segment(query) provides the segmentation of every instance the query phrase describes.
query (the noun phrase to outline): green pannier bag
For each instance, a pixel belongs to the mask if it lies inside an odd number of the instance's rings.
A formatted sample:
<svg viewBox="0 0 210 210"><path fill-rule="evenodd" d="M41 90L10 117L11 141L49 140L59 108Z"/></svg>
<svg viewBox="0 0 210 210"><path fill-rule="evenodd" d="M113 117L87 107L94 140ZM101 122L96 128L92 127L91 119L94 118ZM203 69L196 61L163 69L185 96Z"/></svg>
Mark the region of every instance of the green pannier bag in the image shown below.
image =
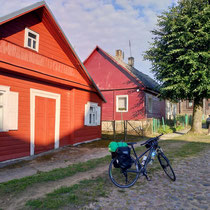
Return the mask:
<svg viewBox="0 0 210 210"><path fill-rule="evenodd" d="M109 151L110 152L116 152L117 148L120 147L128 147L128 144L125 142L110 142L109 147L108 145Z"/></svg>
<svg viewBox="0 0 210 210"><path fill-rule="evenodd" d="M110 142L109 147L108 145L109 151L110 152L111 152L112 159L116 158L118 156L116 151L117 151L118 148L128 147L128 144L125 142ZM119 161L117 158L113 163L114 167L116 168L120 168Z"/></svg>

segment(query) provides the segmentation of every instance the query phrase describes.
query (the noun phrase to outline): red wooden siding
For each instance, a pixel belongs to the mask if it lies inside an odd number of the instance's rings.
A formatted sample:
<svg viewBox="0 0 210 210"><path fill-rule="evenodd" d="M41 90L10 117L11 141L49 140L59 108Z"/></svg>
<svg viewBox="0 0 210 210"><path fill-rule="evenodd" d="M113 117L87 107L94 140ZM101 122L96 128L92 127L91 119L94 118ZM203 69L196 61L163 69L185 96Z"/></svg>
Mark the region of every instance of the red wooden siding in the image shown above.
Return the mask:
<svg viewBox="0 0 210 210"><path fill-rule="evenodd" d="M103 112L102 116L102 120L106 121L113 120L134 120L141 119L145 118L145 113L144 92L140 91L141 92L136 92L136 89L132 90L128 90L112 91L104 91L102 92L105 97L107 101L107 103L104 103L102 106L102 112ZM118 95L128 95L128 112L118 112L116 110L116 96Z"/></svg>
<svg viewBox="0 0 210 210"><path fill-rule="evenodd" d="M60 62L68 65L73 66L72 62L69 59L61 47L57 42L51 33L53 31L49 31L46 27L47 23L45 20L45 25L42 21L39 16L38 16L36 11L33 12L25 15L24 15L5 24L1 26L2 36L2 38L19 46L24 47L24 41L25 29L26 27L34 31L39 34L40 34L39 45L39 54L43 55L52 59L54 59Z"/></svg>
<svg viewBox="0 0 210 210"><path fill-rule="evenodd" d="M60 43L53 36L55 33L49 23L43 17L43 23L40 18L35 11L33 12L22 16L5 24L1 25L2 39L4 39L0 41L0 52L7 56L6 59L8 59L8 56L11 56L13 61L14 58L18 58L20 60L15 60L14 64L26 65L26 67L31 68L29 64L33 64L41 66L45 68L42 72L52 75L57 75L60 77L65 77L76 82L89 86L90 82L84 74L76 65L74 57L66 54L62 48ZM24 41L25 29L26 27L40 34L39 41L39 51L38 53L32 50L28 49L24 47ZM40 68L35 67L36 71ZM2 59L4 58L1 54Z"/></svg>
<svg viewBox="0 0 210 210"><path fill-rule="evenodd" d="M115 115L114 104L115 103L114 100L114 91L104 91L102 92L107 102L108 103L104 103L102 106L102 120L108 120L106 121L113 120Z"/></svg>
<svg viewBox="0 0 210 210"><path fill-rule="evenodd" d="M101 125L99 126L85 126L84 124L85 108L85 104L88 102L94 102L99 104L97 105L101 106L102 103L98 96L94 93L86 92L78 90L75 90L75 100L74 113L75 125L74 129L75 129L74 139L74 143L78 143L88 139L89 140L99 138L101 137Z"/></svg>
<svg viewBox="0 0 210 210"><path fill-rule="evenodd" d="M107 56L100 51L95 51L93 56L86 62L85 61L85 66L93 79L96 83L100 90L104 90L123 89L127 89L136 87L141 85L131 76L131 75L118 65L117 65Z"/></svg>
<svg viewBox="0 0 210 210"><path fill-rule="evenodd" d="M61 86L50 85L49 83L41 82L36 80L24 78L17 76L13 77L12 75L3 73L1 71L0 78L0 84L11 87L10 91L18 92L19 94L18 126L18 131L0 132L0 161L27 156L31 155L30 154L30 88L32 88L46 91L59 94L61 95L60 127L60 140L59 145L61 146L78 143L84 141L100 138L101 136L101 126L84 126L84 117L85 105L88 101L97 102L101 107L101 100L97 94L95 93L79 90L64 88Z"/></svg>

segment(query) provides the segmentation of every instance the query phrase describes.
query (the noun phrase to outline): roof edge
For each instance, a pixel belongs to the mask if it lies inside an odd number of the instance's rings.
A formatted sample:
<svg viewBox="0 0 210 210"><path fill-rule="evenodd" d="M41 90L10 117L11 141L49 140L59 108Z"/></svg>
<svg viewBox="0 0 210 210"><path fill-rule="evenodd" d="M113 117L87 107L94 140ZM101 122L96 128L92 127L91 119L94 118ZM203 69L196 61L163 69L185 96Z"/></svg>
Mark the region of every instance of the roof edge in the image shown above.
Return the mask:
<svg viewBox="0 0 210 210"><path fill-rule="evenodd" d="M21 9L13 12L4 16L0 17L0 25L5 23L24 14L25 13L31 12L30 11L38 8L43 6L47 6L45 1L40 1L28 6Z"/></svg>
<svg viewBox="0 0 210 210"><path fill-rule="evenodd" d="M84 72L85 74L92 83L94 87L97 91L104 102L106 102L106 100L100 90L97 86L92 78L85 67L80 58L77 54L67 37L64 32L62 28L57 21L51 10L45 2L45 5L50 14L53 18L53 19L55 22L57 26L61 32L65 40L68 44L72 52L77 60L78 60L79 64Z"/></svg>

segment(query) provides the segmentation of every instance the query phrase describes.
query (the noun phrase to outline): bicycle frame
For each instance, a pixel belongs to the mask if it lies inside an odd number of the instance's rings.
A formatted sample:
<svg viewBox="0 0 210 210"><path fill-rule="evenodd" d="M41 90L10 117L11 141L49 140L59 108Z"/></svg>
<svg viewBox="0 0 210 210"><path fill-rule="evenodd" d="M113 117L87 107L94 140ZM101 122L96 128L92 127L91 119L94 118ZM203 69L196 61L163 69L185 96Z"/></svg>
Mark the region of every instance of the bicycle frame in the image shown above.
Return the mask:
<svg viewBox="0 0 210 210"><path fill-rule="evenodd" d="M156 150L155 145L153 145L149 148L143 153L139 156L137 156L136 152L133 145L131 145L132 149L136 159L137 162L138 160L138 164L140 167L140 171L128 170L127 170L128 172L141 173L145 172L148 164L151 158L151 155L154 150ZM146 164L142 165L139 160L141 159L139 158L141 158L149 151L150 151L148 155L146 161L145 159L145 163ZM158 145L157 148L159 147Z"/></svg>

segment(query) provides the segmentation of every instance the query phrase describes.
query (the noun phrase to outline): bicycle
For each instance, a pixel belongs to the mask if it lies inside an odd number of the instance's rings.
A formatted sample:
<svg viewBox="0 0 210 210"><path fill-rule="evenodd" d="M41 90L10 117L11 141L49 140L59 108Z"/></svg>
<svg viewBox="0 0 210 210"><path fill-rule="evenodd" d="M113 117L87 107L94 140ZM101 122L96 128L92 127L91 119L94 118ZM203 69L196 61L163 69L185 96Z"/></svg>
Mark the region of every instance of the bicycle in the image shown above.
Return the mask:
<svg viewBox="0 0 210 210"><path fill-rule="evenodd" d="M127 143L132 149L135 156L135 159L132 155L131 157L132 161L132 166L127 169L119 167L121 166L116 167L116 163L118 162L118 157L113 158L109 166L109 176L113 184L121 188L128 188L134 185L138 179L141 174L146 177L148 181L150 180L147 174L147 165L148 165L150 161L154 160L153 155L154 157L154 153L156 153L160 164L165 173L172 181L176 181L176 177L172 167L171 166L168 159L163 152L161 148L158 144L158 142L159 138L164 134L162 134L158 136L153 138L148 139L148 140L141 144L141 146L146 146L147 150L139 156L137 156L136 152L133 145L138 143L137 142L133 142ZM143 159L143 163L140 163L140 160L148 151L149 153L146 159Z"/></svg>

